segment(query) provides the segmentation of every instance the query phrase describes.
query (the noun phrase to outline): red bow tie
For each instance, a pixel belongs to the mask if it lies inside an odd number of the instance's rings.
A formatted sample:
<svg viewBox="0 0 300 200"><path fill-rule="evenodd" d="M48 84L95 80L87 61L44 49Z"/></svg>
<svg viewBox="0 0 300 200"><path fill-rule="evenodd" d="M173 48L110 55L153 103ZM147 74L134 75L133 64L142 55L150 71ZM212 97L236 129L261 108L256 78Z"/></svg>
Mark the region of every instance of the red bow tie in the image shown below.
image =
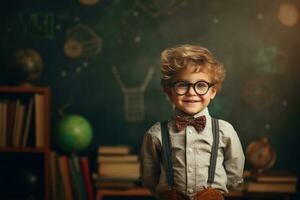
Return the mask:
<svg viewBox="0 0 300 200"><path fill-rule="evenodd" d="M186 126L190 125L194 126L195 129L199 132L200 132L205 128L206 122L206 117L204 115L196 118L189 118L181 116L180 117L179 115L175 117L175 121L176 127L177 128L179 132L180 131L184 130L186 127Z"/></svg>

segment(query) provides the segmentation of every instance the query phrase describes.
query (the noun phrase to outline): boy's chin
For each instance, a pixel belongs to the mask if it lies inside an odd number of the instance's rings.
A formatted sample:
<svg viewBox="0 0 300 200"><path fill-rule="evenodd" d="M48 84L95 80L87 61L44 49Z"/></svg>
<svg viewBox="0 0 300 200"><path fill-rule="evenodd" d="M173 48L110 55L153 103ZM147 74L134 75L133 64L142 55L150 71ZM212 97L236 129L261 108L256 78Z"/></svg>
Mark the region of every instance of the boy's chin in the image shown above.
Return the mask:
<svg viewBox="0 0 300 200"><path fill-rule="evenodd" d="M191 115L192 116L202 111L203 110L195 109L189 109L191 110L187 109L180 109L181 111L188 115Z"/></svg>

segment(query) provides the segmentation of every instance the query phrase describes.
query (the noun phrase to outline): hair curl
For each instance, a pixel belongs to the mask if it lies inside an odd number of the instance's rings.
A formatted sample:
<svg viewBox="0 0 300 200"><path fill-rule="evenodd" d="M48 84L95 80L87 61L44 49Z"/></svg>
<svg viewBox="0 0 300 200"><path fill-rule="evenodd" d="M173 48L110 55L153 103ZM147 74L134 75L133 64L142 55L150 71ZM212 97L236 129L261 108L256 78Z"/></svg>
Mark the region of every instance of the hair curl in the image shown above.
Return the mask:
<svg viewBox="0 0 300 200"><path fill-rule="evenodd" d="M161 71L162 75L161 80L161 85L164 90L167 88L172 81L173 76L179 71L189 66L195 66L195 72L204 72L209 74L216 89L219 90L221 89L221 85L225 78L226 73L223 64L217 61L209 50L203 47L194 45L184 44L185 45L180 45L173 48L169 48L164 50L161 54Z"/></svg>

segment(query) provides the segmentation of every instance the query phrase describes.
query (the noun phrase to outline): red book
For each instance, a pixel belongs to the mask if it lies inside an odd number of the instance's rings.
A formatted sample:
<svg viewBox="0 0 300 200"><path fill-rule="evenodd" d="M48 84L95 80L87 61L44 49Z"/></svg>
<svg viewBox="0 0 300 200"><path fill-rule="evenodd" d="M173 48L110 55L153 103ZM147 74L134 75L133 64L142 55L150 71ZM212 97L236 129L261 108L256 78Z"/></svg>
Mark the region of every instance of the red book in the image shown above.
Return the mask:
<svg viewBox="0 0 300 200"><path fill-rule="evenodd" d="M88 200L94 200L93 188L92 186L91 175L89 167L89 161L87 157L80 157L80 164L82 171L83 175L84 183L88 198Z"/></svg>

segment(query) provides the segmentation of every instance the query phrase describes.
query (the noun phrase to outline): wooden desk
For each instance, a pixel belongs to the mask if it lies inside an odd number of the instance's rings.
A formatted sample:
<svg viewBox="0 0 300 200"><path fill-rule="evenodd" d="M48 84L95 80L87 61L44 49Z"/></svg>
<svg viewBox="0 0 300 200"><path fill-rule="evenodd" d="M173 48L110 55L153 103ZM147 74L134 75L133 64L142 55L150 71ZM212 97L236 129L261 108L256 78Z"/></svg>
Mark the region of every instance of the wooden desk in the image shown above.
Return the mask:
<svg viewBox="0 0 300 200"><path fill-rule="evenodd" d="M148 189L143 187L135 187L137 188L123 189L98 189L96 192L96 200L104 200L104 197L112 196L116 197L117 196L121 197L130 196L151 197L152 195ZM245 198L250 199L275 199L273 198L287 200L291 199L291 198L293 194L273 193L267 193L269 194L263 193L253 193L237 191L230 191L225 197L225 199L234 199L236 198L241 199Z"/></svg>

